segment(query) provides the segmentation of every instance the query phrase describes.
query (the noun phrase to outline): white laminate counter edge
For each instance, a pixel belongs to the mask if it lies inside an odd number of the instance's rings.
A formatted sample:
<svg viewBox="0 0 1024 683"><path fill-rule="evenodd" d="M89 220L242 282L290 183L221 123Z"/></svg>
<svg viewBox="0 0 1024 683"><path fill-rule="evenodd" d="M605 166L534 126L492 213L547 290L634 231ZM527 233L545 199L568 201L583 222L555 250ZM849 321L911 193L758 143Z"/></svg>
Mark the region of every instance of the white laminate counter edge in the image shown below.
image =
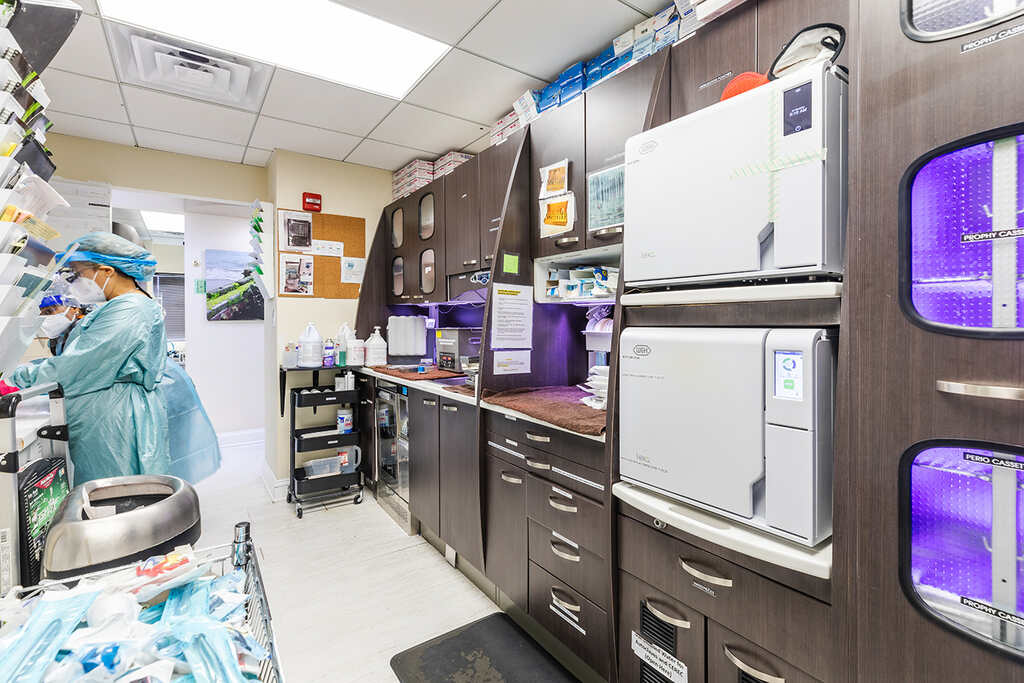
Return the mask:
<svg viewBox="0 0 1024 683"><path fill-rule="evenodd" d="M613 485L612 490L614 496L637 509L658 519L675 528L726 548L798 572L822 579L830 579L832 566L832 545L830 541L817 548L802 548L781 540L772 539L768 536L663 497L626 482L618 482Z"/></svg>
<svg viewBox="0 0 1024 683"><path fill-rule="evenodd" d="M481 407L488 410L520 419L570 434L579 437L595 441L601 443L605 443L605 435L597 436L582 434L542 420L508 408L490 403L485 400L481 402Z"/></svg>
<svg viewBox="0 0 1024 683"><path fill-rule="evenodd" d="M391 382L395 384L426 392L469 405L476 405L475 397L450 391L442 384L428 380L422 380L412 381L379 372L367 367L343 368L357 373Z"/></svg>

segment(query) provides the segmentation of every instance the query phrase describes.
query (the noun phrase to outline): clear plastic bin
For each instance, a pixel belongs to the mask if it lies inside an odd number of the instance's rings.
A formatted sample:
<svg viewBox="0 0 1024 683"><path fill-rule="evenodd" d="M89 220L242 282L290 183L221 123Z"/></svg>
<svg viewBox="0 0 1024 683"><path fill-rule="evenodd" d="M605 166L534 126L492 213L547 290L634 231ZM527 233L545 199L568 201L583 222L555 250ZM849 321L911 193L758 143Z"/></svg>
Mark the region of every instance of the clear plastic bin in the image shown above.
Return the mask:
<svg viewBox="0 0 1024 683"><path fill-rule="evenodd" d="M307 478L321 477L328 476L337 475L341 473L341 459L337 456L330 457L313 460L306 462L304 466L306 472Z"/></svg>

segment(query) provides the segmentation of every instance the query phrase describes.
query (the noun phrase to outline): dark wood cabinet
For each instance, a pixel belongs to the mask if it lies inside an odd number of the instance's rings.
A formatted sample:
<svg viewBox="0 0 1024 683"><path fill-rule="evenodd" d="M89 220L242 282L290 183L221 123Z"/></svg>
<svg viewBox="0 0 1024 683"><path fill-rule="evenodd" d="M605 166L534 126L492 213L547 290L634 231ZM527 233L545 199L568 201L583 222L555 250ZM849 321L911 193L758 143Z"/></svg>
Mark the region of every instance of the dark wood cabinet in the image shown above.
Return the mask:
<svg viewBox="0 0 1024 683"><path fill-rule="evenodd" d="M501 219L515 161L521 142L521 137L527 133L525 129L518 132L502 143L490 147L479 154L479 212L480 246L482 267L488 267L492 262L501 225Z"/></svg>
<svg viewBox="0 0 1024 683"><path fill-rule="evenodd" d="M446 221L444 191L445 179L439 179L385 208L386 224L391 231L389 257L388 304L410 304L442 302L447 300L445 269ZM402 220L399 229L399 216Z"/></svg>
<svg viewBox="0 0 1024 683"><path fill-rule="evenodd" d="M766 650L734 633L717 623L709 620L707 627L707 683L735 683L739 681L784 681L788 683L815 683L819 680Z"/></svg>
<svg viewBox="0 0 1024 683"><path fill-rule="evenodd" d="M528 581L526 497L526 473L520 468L512 466L493 456L487 456L485 460L485 573L515 604L524 610L528 609Z"/></svg>
<svg viewBox="0 0 1024 683"><path fill-rule="evenodd" d="M850 62L853 51L849 41L851 29L850 0L757 0L757 72L766 73L787 42L795 36L797 32L807 26L826 22L840 25L847 30L848 42L838 61L839 65L846 65Z"/></svg>
<svg viewBox="0 0 1024 683"><path fill-rule="evenodd" d="M440 460L440 532L442 539L472 565L479 570L484 569L482 539L480 468L480 457L477 433L477 416L475 406L451 400L440 399L439 430Z"/></svg>
<svg viewBox="0 0 1024 683"><path fill-rule="evenodd" d="M586 97L580 97L566 105L546 112L530 126L531 168L531 220L533 257L540 257L575 251L585 248L587 218L586 203ZM575 195L576 217L572 230L550 237L540 238L541 219L539 204L537 200L540 195L540 169L565 159L569 159L568 188Z"/></svg>
<svg viewBox="0 0 1024 683"><path fill-rule="evenodd" d="M689 114L719 101L726 85L735 76L743 72L756 70L757 64L756 46L757 40L757 2L749 1L698 30L694 36L672 47L671 82L671 118L675 119Z"/></svg>
<svg viewBox="0 0 1024 683"><path fill-rule="evenodd" d="M436 534L440 532L440 473L439 450L439 400L436 395L414 390L409 392L409 504L412 515Z"/></svg>
<svg viewBox="0 0 1024 683"><path fill-rule="evenodd" d="M529 613L536 621L565 645L602 677L607 678L610 669L611 655L609 648L609 626L607 613L571 587L550 574L539 566L531 562L529 568Z"/></svg>
<svg viewBox="0 0 1024 683"><path fill-rule="evenodd" d="M445 178L445 197L446 227L448 234L446 261L446 274L452 275L481 269L480 203L479 199L479 157L475 157L460 165Z"/></svg>

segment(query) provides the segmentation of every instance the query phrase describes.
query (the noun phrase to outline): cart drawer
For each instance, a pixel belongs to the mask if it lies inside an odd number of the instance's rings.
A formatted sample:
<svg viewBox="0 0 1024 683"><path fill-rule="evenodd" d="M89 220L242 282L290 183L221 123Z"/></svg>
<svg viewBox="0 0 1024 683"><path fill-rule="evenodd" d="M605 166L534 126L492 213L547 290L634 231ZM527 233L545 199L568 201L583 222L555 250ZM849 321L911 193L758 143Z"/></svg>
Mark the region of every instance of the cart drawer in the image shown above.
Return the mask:
<svg viewBox="0 0 1024 683"><path fill-rule="evenodd" d="M359 400L359 394L358 390L346 391L325 391L321 390L316 393L301 393L303 389L293 389L294 399L297 407L311 407L338 404L357 403Z"/></svg>
<svg viewBox="0 0 1024 683"><path fill-rule="evenodd" d="M361 476L359 472L348 474L340 474L307 478L305 467L296 468L294 473L295 481L295 491L297 495L302 496L313 495L359 485L361 481Z"/></svg>
<svg viewBox="0 0 1024 683"><path fill-rule="evenodd" d="M610 537L605 507L578 494L571 493L560 486L553 484L530 474L527 478L527 512L528 516L555 532L588 549L600 557L607 559L609 555L609 545Z"/></svg>
<svg viewBox="0 0 1024 683"><path fill-rule="evenodd" d="M608 562L585 547L574 544L571 540L554 532L534 520L529 520L529 559L557 578L565 582L596 604L604 609L608 608Z"/></svg>
<svg viewBox="0 0 1024 683"><path fill-rule="evenodd" d="M559 456L587 467L602 471L608 471L604 455L604 443L535 423L526 419L511 416L485 409L485 430L514 440L525 446Z"/></svg>
<svg viewBox="0 0 1024 683"><path fill-rule="evenodd" d="M356 445L360 443L360 432L353 432L348 434L334 433L322 436L302 438L302 435L325 431L325 427L316 427L312 428L302 429L294 431L296 447L296 452L304 453Z"/></svg>
<svg viewBox="0 0 1024 683"><path fill-rule="evenodd" d="M608 618L606 612L595 605L569 586L552 576L539 566L531 562L529 572L530 614L534 619L603 677L607 679L610 666L610 644L608 638Z"/></svg>
<svg viewBox="0 0 1024 683"><path fill-rule="evenodd" d="M498 458L546 478L568 490L595 498L604 499L607 474L583 466L555 455L534 449L511 438L493 433L487 433L486 438L488 452Z"/></svg>
<svg viewBox="0 0 1024 683"><path fill-rule="evenodd" d="M619 515L619 567L674 598L695 608L705 615L784 658L805 671L827 679L831 660L832 634L829 606L708 552L650 528L632 519Z"/></svg>
<svg viewBox="0 0 1024 683"><path fill-rule="evenodd" d="M731 683L738 680L749 681L770 681L783 680L787 683L819 683L819 680L762 648L713 621L708 620L707 652L708 683Z"/></svg>

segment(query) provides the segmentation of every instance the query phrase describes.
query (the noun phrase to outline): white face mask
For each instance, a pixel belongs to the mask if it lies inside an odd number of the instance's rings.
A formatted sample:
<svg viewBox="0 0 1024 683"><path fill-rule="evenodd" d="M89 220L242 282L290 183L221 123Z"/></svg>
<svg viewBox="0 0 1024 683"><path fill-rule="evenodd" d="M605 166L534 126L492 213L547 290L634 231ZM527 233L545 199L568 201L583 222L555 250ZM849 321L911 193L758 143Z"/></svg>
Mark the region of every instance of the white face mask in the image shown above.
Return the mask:
<svg viewBox="0 0 1024 683"><path fill-rule="evenodd" d="M71 296L81 304L86 305L102 304L106 302L105 289L110 280L110 275L102 288L94 281L99 272L98 270L90 280L83 277L77 277L74 281L69 283L69 292Z"/></svg>
<svg viewBox="0 0 1024 683"><path fill-rule="evenodd" d="M49 339L54 339L58 337L66 331L71 326L72 322L65 313L60 313L43 316L43 322L40 331L40 336Z"/></svg>

